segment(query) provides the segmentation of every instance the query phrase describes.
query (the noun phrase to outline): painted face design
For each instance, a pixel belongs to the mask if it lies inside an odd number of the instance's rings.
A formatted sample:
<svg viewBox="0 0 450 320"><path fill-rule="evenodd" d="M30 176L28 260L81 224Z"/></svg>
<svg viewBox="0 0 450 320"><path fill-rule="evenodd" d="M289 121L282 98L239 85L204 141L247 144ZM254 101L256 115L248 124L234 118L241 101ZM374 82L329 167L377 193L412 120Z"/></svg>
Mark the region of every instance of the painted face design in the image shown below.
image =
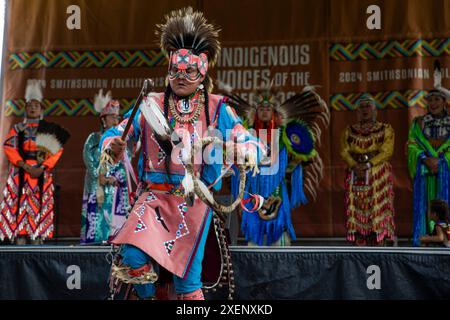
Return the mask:
<svg viewBox="0 0 450 320"><path fill-rule="evenodd" d="M202 53L198 56L194 54L191 50L185 49L180 49L170 55L169 68L169 80L174 80L178 78L183 75L186 80L190 82L194 82L198 80L201 76L205 76L208 68L208 63L206 54Z"/></svg>

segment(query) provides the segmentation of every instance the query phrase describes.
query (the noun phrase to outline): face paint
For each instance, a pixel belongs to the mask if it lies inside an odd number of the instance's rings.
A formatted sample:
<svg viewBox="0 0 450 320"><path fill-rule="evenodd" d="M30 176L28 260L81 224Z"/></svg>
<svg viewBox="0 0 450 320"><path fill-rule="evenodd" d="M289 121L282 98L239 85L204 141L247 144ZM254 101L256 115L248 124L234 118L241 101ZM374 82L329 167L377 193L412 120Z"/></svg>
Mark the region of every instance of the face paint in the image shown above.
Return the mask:
<svg viewBox="0 0 450 320"><path fill-rule="evenodd" d="M190 82L194 82L198 80L201 76L205 76L208 68L208 63L206 54L202 53L198 56L192 53L192 51L187 49L180 49L170 55L169 71L168 72L169 76L169 80L173 80L179 78L182 74L186 80Z"/></svg>

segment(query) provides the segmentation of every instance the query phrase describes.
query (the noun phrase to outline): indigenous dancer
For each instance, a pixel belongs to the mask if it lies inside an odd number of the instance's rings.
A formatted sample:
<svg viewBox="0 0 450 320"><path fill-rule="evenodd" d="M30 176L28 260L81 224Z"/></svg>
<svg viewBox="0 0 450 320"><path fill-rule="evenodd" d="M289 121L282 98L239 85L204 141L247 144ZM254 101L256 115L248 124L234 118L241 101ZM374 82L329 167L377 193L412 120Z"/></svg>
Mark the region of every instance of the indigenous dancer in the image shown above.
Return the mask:
<svg viewBox="0 0 450 320"><path fill-rule="evenodd" d="M324 101L311 88L306 87L304 91L283 102L278 97L280 92L272 88L261 89L256 92L255 104L251 104L234 94L228 92L229 101L236 109L238 114L245 120L248 128L254 129L261 140L265 142L272 161L260 166L260 173L253 177L250 173L247 177L246 189L248 195L257 194L265 198L264 204L259 208L243 205L243 211L241 229L250 245L290 245L291 239L295 240L296 236L291 219L291 210L307 202L307 198L315 199L317 189L323 173L322 161L316 149L320 142L321 131L319 123L326 127L329 123L329 111ZM232 192L236 197L239 184L239 176L235 174L232 178ZM290 181L285 177L288 173L292 174ZM246 201L250 200L253 196L247 196Z"/></svg>
<svg viewBox="0 0 450 320"><path fill-rule="evenodd" d="M102 90L96 95L94 103L96 111L100 114L100 118L102 129L100 132L95 132L91 133L84 144L83 155L83 159L86 166L86 171L83 198L81 232L81 244L94 243L105 243L111 235L121 228L126 219L130 205L129 200L129 192L131 189L129 185L128 172L125 168L124 163L129 163L131 153L129 148L124 160L120 162L108 172L104 173L99 173L100 151L99 145L102 134L107 130L119 124L120 118L120 106L118 101L111 98L110 91L105 96Z"/></svg>
<svg viewBox="0 0 450 320"><path fill-rule="evenodd" d="M435 226L434 231L431 235L425 235L420 238L421 245L438 245L446 247L450 247L450 227L449 214L450 214L448 206L446 202L442 200L435 199L430 202L430 213L429 218L435 222Z"/></svg>
<svg viewBox="0 0 450 320"><path fill-rule="evenodd" d="M40 83L35 80L30 80L27 85L25 97L26 101L25 120L21 123L17 124L12 127L4 144L4 151L10 163L10 168L5 188L3 193L4 199L0 206L0 239L8 238L12 241L16 240L16 244L26 244L26 239L30 238L32 244L41 244L45 238L53 238L54 228L54 191L52 171L62 154L63 150L62 146L69 137L68 132L56 124L47 122L43 118L42 94Z"/></svg>
<svg viewBox="0 0 450 320"><path fill-rule="evenodd" d="M157 271L153 266L153 261L172 273L177 299L203 299L201 275L206 239L213 215L212 209L199 199L190 197L193 186L208 193L209 186L216 190L221 188L222 148L208 151L203 161L195 162L195 175L185 175L186 170L184 166L186 156L179 147L194 144L214 129L226 139L228 145L234 146L239 155L255 165L258 147L256 139L247 132L233 110L224 102L224 98L209 92L212 83L207 72L215 62L220 49L216 27L208 23L201 12L193 12L192 7L170 12L164 25L158 25L157 33L161 38L161 48L169 57L168 84L164 93L152 93L145 97L136 116L123 121L118 128L105 133L102 144L106 152L116 160L120 159L126 143L116 136L126 129L127 122L132 121L131 127L126 138L135 142L140 138L142 143L139 159L140 182L143 190L123 227L112 241L115 245L121 245L121 266L113 266L113 275L125 283L133 283L138 296L142 299L155 297L155 279ZM176 139L171 140L169 135L172 130L183 141L176 145ZM210 160L220 157L220 163Z"/></svg>
<svg viewBox="0 0 450 320"><path fill-rule="evenodd" d="M358 245L383 245L386 237L394 240L394 210L393 203L394 199L392 169L389 160L393 156L394 144L394 129L388 124L377 121L376 105L374 99L365 94L357 103L358 121L359 122L346 128L341 140L341 155L348 167L345 182L345 206L347 218L347 239L354 242Z"/></svg>
<svg viewBox="0 0 450 320"><path fill-rule="evenodd" d="M420 243L420 237L424 235L433 233L434 229L434 221L428 217L428 209L430 201L435 199L439 199L449 203L450 183L449 169L450 161L450 116L447 110L450 92L441 86L441 71L436 67L434 75L434 85L435 89L430 91L426 97L428 111L426 115L417 117L413 120L409 133L409 137L407 146L408 154L408 166L410 175L413 180L413 245L417 247Z"/></svg>

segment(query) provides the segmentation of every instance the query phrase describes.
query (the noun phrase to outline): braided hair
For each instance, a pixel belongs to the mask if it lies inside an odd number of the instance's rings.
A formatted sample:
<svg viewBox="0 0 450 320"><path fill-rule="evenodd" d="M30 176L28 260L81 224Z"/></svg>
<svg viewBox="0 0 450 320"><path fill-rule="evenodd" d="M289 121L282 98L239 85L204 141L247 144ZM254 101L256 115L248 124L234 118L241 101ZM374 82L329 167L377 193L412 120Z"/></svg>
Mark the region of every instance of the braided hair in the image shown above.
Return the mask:
<svg viewBox="0 0 450 320"><path fill-rule="evenodd" d="M205 99L205 109L206 123L208 128L210 125L210 121L211 121L209 113L209 93L208 95L209 87L211 82L209 76L207 75L204 80L203 83L203 92Z"/></svg>

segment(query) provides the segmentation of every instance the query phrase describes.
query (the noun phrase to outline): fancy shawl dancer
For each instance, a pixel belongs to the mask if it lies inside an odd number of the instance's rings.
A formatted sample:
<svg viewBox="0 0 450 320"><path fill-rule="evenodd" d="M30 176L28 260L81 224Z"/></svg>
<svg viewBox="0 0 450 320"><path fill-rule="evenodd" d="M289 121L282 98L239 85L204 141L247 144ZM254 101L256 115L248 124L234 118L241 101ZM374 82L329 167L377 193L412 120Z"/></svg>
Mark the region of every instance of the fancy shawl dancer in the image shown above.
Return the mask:
<svg viewBox="0 0 450 320"><path fill-rule="evenodd" d="M17 244L25 244L29 237L32 244L41 244L45 239L53 237L54 229L54 194L53 177L51 172L57 163L63 152L62 146L69 138L69 133L58 125L43 120L43 108L42 101L43 97L40 84L37 80L29 80L26 90L25 98L26 102L25 111L26 115L24 121L13 126L4 143L4 150L10 164L10 168L5 188L3 192L4 198L0 206L0 240L6 239L15 240Z"/></svg>
<svg viewBox="0 0 450 320"><path fill-rule="evenodd" d="M394 131L391 125L377 121L377 116L375 100L369 94L364 94L357 103L358 122L346 128L341 139L341 156L348 166L345 181L345 206L347 218L347 240L351 241L360 246L371 245L383 245L386 237L394 240L395 235L394 212L393 200L394 200L392 167L389 162L394 150Z"/></svg>
<svg viewBox="0 0 450 320"><path fill-rule="evenodd" d="M250 103L231 92L227 86L223 86L229 103L234 106L237 112L245 120L247 128L255 129L258 138L266 143L269 162L259 165L260 173L254 176L248 173L246 185L247 194L242 206L243 211L241 229L250 245L290 245L291 239L295 240L296 236L291 219L291 212L294 208L307 203L308 199L315 200L317 189L323 175L323 164L317 148L320 144L321 126L327 127L330 119L329 109L325 103L312 87L305 87L302 92L293 96L285 101L280 100L280 91L270 87L257 90L255 94L255 103ZM237 196L240 179L238 175L232 175L232 194ZM251 199L260 196L264 197L259 206L244 203Z"/></svg>
<svg viewBox="0 0 450 320"><path fill-rule="evenodd" d="M429 92L426 97L427 105L427 115L416 117L411 124L407 146L408 166L410 175L413 180L413 245L417 247L420 243L420 237L434 232L434 222L428 217L429 209L429 204L431 200L439 199L449 203L450 183L450 176L449 172L450 160L450 116L447 109L450 96L450 91L442 87L441 81L442 78L439 63L436 61L434 75L434 89Z"/></svg>
<svg viewBox="0 0 450 320"><path fill-rule="evenodd" d="M83 197L81 229L81 244L104 243L122 226L126 219L130 207L131 180L134 175L130 162L132 152L131 148L127 148L127 152L123 161L118 162L115 166L111 166L107 172L99 172L100 154L100 140L104 132L109 129L118 125L120 121L120 106L119 101L112 99L110 91L105 96L102 89L95 97L94 102L95 109L99 113L101 124L101 131L91 133L88 137L84 145L83 152L83 158L86 168Z"/></svg>
<svg viewBox="0 0 450 320"><path fill-rule="evenodd" d="M161 48L169 57L168 84L164 93L151 93L145 96L139 110L115 129L105 133L103 140L104 151L116 161L122 156L125 145L124 140L141 141L142 146L139 158L139 168L141 192L125 224L112 241L116 245L120 245L120 266L113 264L113 279L132 284L140 299L154 298L158 265L172 273L177 299L196 300L203 299L202 282L202 264L208 232L213 216L215 222L216 215L209 206L214 201L208 189L219 190L221 186L223 148L207 148L206 156L188 167L187 162L191 163L192 148L198 148L198 142L214 130L240 155L255 165L259 146L256 139L247 132L235 112L224 101L224 97L209 93L212 83L207 72L214 64L220 49L217 28L208 23L201 12L194 12L191 7L169 13L164 24L157 26ZM193 192L203 195L202 199L193 196ZM126 126L131 121L131 127L127 133ZM229 252L223 248L226 255L229 261ZM220 158L219 164L212 159ZM223 233L219 240L225 240ZM227 275L231 277L231 269ZM122 138L117 138L122 133Z"/></svg>

